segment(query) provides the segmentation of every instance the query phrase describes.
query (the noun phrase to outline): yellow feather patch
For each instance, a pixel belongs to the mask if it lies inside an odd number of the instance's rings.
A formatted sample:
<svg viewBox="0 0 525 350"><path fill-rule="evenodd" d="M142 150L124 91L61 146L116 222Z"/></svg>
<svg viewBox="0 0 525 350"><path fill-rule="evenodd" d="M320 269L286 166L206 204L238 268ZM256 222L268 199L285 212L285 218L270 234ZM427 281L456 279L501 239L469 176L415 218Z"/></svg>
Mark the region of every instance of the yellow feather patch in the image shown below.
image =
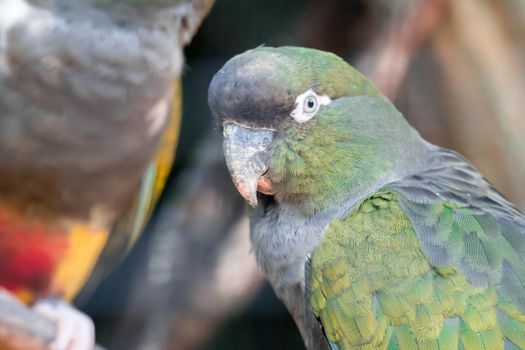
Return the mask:
<svg viewBox="0 0 525 350"><path fill-rule="evenodd" d="M59 263L52 280L51 289L54 293L59 293L66 300L70 300L74 298L89 276L106 242L109 235L109 229L95 229L90 225L82 223L72 223L67 238L68 245L65 254Z"/></svg>

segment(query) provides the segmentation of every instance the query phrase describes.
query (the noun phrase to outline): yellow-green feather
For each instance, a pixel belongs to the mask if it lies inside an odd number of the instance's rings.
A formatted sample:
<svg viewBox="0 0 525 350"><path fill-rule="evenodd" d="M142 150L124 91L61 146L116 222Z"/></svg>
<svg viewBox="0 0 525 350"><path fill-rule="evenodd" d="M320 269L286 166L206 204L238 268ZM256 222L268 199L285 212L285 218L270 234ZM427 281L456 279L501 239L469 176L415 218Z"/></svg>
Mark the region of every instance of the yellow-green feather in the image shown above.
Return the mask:
<svg viewBox="0 0 525 350"><path fill-rule="evenodd" d="M431 265L423 253L411 222L398 202L395 192L383 191L370 197L344 219L333 222L327 230L324 237L312 255L310 289L310 304L315 315L320 319L328 339L335 349L451 349L502 349L506 346L525 350L525 316L509 302L498 296L496 287L476 288L454 267L437 268ZM492 266L493 261L478 261L482 255L475 252L483 247L479 243L464 237L470 232L476 232L483 240L483 230L478 221L469 216L467 211L462 212L453 219L450 208L434 208L436 216L428 215L433 224L440 225L450 235L441 239L456 239L469 245L470 262L478 266Z"/></svg>

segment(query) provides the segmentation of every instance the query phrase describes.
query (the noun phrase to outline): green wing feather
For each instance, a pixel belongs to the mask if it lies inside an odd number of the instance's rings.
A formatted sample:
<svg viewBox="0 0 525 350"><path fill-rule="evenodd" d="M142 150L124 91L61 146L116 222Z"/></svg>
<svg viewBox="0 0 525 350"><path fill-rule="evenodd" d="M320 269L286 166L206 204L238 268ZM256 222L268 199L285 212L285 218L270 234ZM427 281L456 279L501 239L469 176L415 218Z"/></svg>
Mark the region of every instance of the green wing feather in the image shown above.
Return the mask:
<svg viewBox="0 0 525 350"><path fill-rule="evenodd" d="M501 196L465 161L453 152L441 150L427 172L394 184L371 196L345 218L331 224L311 257L310 302L313 311L322 324L332 349L525 349L525 277L525 217Z"/></svg>

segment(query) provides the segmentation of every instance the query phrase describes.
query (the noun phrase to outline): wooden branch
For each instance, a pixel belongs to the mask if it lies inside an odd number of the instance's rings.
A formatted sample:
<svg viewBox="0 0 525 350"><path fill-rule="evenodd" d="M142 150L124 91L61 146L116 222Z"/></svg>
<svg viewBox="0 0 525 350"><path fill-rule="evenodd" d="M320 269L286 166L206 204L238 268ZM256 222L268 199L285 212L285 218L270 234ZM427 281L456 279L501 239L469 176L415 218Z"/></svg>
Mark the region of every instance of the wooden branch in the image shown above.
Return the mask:
<svg viewBox="0 0 525 350"><path fill-rule="evenodd" d="M447 25L438 31L433 41L433 47L439 64L446 78L445 97L449 110L443 117L443 122L453 126L451 136L455 141L454 146L467 156L496 187L517 204L525 209L525 163L522 158L525 153L525 99L525 67L523 63L523 47L517 45L513 31L521 31L521 37L525 37L525 26L511 30L507 13L515 9L509 4L483 0L467 0L452 3Z"/></svg>
<svg viewBox="0 0 525 350"><path fill-rule="evenodd" d="M244 215L233 227L225 242L216 248L220 251L216 266L211 266L207 277L201 278L193 287L194 294L188 299L186 307L182 311L160 312L153 315L145 330L144 335L140 341L140 348L156 349L187 350L199 348L220 329L222 324L228 319L242 311L250 301L254 298L264 281L264 277L255 260L254 256L250 253L249 230L248 218Z"/></svg>
<svg viewBox="0 0 525 350"><path fill-rule="evenodd" d="M371 49L362 56L357 65L359 69L365 73L385 95L391 99L395 99L399 87L405 76L412 57L417 49L429 36L441 19L447 4L448 0L412 0L410 1L396 1L392 12L392 16L385 28L384 33L377 38Z"/></svg>

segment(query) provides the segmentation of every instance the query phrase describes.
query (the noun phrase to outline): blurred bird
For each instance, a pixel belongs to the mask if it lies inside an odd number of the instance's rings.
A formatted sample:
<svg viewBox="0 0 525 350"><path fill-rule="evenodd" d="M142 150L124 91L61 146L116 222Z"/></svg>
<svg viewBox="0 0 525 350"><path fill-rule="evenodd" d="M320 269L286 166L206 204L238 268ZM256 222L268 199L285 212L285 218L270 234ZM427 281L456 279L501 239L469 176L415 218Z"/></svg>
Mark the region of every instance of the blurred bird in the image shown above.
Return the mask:
<svg viewBox="0 0 525 350"><path fill-rule="evenodd" d="M67 304L79 291L87 280L103 250L101 271L105 270L129 249L141 231L161 193L172 162L178 135L180 111L180 90L178 82L183 63L182 47L188 43L214 1L207 0L119 0L0 0L0 286L28 304L36 303L34 309L58 321L58 335L51 347L57 349L93 349L93 327L91 321Z"/></svg>
<svg viewBox="0 0 525 350"><path fill-rule="evenodd" d="M261 47L234 57L213 78L209 91L210 108L223 129L226 161L234 183L251 207L251 241L257 258L277 294L289 308L309 349L525 349L525 215L495 190L468 161L456 153L428 143L410 126L392 104L363 76L335 55L317 50L292 47L274 48Z"/></svg>

